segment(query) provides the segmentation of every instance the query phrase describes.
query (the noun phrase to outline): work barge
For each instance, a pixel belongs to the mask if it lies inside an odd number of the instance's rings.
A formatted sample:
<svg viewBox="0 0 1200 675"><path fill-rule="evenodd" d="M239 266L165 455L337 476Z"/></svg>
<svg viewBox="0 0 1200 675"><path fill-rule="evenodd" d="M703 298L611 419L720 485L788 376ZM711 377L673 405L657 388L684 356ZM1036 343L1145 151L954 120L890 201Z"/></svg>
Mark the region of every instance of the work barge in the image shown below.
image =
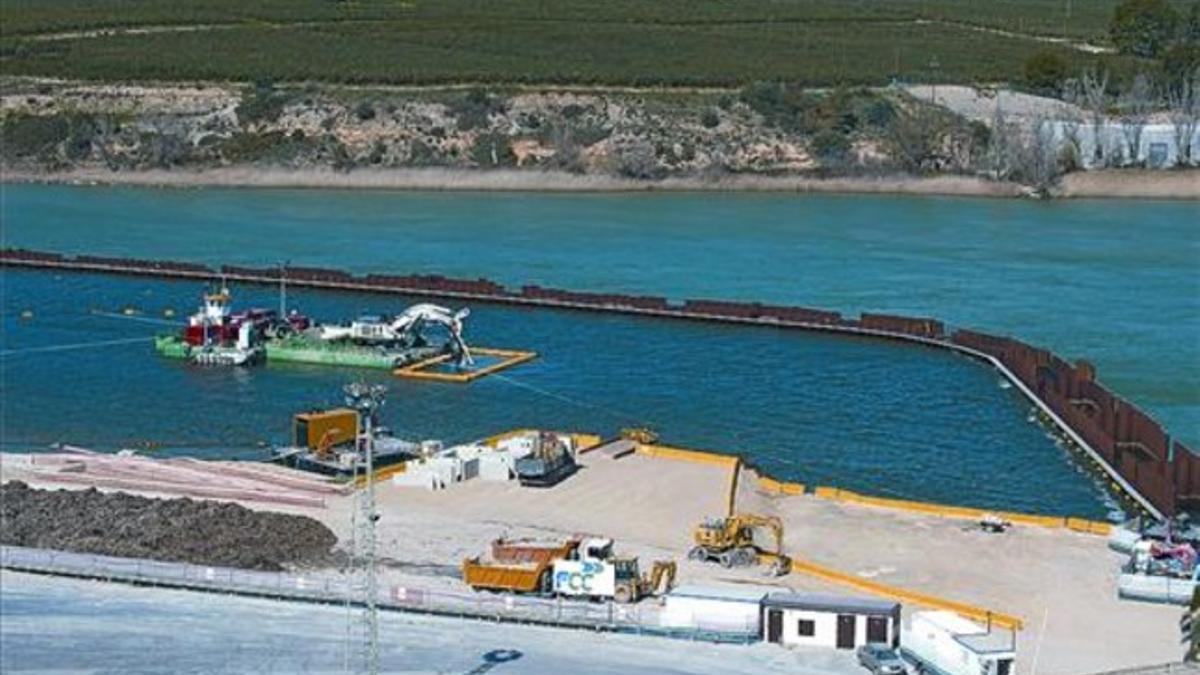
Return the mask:
<svg viewBox="0 0 1200 675"><path fill-rule="evenodd" d="M1096 368L1085 360L1072 364L1053 352L1014 339L961 328L951 330L939 319L864 312L857 318L844 317L840 312L802 307L707 299L688 299L677 303L660 296L569 291L528 284L514 290L488 279L458 279L435 275L356 275L340 270L310 267L260 268L225 265L215 269L200 263L77 255L9 248L0 250L0 265L168 278L209 280L219 275L232 282L277 285L282 279L292 286L381 293L698 321L766 326L904 341L958 352L989 363L1038 408L1042 419L1053 425L1111 481L1111 486L1153 517L1162 519L1200 507L1200 459L1143 411L1104 387L1097 379Z"/></svg>

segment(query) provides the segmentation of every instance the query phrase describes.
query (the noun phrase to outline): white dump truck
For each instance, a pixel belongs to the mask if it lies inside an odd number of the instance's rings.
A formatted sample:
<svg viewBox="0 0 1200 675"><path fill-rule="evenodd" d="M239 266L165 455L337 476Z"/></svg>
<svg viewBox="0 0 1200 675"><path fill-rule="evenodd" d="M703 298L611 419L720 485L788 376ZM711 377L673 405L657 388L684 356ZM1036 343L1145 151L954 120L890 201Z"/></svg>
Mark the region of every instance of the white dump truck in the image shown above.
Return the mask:
<svg viewBox="0 0 1200 675"><path fill-rule="evenodd" d="M661 586L668 589L673 582L675 570L674 562L656 561L649 577L644 577L640 574L638 559L619 557L614 554L612 538L590 538L581 542L574 555L554 561L552 580L554 593L566 597L611 600L623 603L634 602L653 593Z"/></svg>
<svg viewBox="0 0 1200 675"><path fill-rule="evenodd" d="M1002 630L989 630L957 614L947 611L914 612L907 628L902 633L902 650L905 656L918 663L928 671L945 675L1015 675L1015 634Z"/></svg>

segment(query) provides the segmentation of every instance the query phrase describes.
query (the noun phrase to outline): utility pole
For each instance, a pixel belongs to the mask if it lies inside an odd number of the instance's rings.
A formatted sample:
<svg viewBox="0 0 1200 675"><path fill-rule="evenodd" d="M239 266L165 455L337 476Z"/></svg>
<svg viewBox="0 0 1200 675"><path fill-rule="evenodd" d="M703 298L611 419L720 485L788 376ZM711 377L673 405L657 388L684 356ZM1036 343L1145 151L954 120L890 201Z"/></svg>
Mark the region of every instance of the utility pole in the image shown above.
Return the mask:
<svg viewBox="0 0 1200 675"><path fill-rule="evenodd" d="M932 75L931 82L931 103L936 105L937 101L937 82L940 64L936 55L931 57L929 64L930 71Z"/></svg>
<svg viewBox="0 0 1200 675"><path fill-rule="evenodd" d="M286 309L286 272L289 261L281 261L279 264L280 290L279 305L279 321L285 321L287 316Z"/></svg>
<svg viewBox="0 0 1200 675"><path fill-rule="evenodd" d="M359 526L357 521L358 505L354 504L350 510L349 548L346 566L346 595L345 599L346 619L346 628L343 671L344 675L350 675L351 652L353 616L351 610L354 601L357 566L358 544L357 540ZM358 480L359 463L356 459L352 468L351 485L357 486Z"/></svg>
<svg viewBox="0 0 1200 675"><path fill-rule="evenodd" d="M1200 660L1200 588L1194 590L1189 605L1183 614L1179 622L1181 634L1181 641L1186 647L1183 659L1185 663L1195 663Z"/></svg>
<svg viewBox="0 0 1200 675"><path fill-rule="evenodd" d="M379 516L376 510L374 483L374 427L379 409L384 405L387 389L382 385L369 385L364 382L356 382L344 386L345 403L359 413L359 432L356 445L365 463L365 487L360 493L361 519L363 530L363 538L365 575L364 604L365 609L367 672L371 675L377 675L380 670L380 659L378 633L378 581L376 565L376 522Z"/></svg>

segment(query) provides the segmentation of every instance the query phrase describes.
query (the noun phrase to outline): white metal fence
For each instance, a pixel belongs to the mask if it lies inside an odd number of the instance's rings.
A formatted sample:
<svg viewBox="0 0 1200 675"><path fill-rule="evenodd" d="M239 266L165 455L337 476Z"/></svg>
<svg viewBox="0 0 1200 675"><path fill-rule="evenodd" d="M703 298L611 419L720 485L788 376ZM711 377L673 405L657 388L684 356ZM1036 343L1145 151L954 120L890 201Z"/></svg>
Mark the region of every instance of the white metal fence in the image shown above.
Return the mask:
<svg viewBox="0 0 1200 675"><path fill-rule="evenodd" d="M0 546L0 568L214 592L336 604L362 604L365 600L362 581L344 574L323 572L301 573L261 571L6 546ZM746 631L722 631L693 628L671 628L660 625L660 604L647 601L631 605L500 594L444 591L403 586L381 587L377 601L382 610L424 613L503 622L525 623L660 636L694 641L748 643L760 640L755 628L748 626Z"/></svg>

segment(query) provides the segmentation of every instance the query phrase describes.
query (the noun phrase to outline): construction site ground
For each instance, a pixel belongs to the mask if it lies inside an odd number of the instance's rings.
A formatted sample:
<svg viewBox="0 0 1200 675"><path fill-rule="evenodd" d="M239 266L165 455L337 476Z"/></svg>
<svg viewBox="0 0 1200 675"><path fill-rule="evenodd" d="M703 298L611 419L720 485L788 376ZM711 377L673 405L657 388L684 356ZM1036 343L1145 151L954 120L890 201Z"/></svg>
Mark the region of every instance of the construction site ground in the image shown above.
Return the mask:
<svg viewBox="0 0 1200 675"><path fill-rule="evenodd" d="M738 511L781 515L786 525L785 553L867 579L1019 616L1026 624L1017 637L1020 670L1049 674L1086 673L1167 662L1179 659L1178 607L1118 600L1115 582L1123 556L1109 550L1104 537L1021 525L1001 534L988 534L964 521L827 501L811 496L771 496L759 491L753 473L743 470L737 488ZM524 488L515 483L468 481L437 492L382 483L377 486L379 551L383 585L464 591L457 568L464 557L484 554L496 536L554 538L580 534L614 537L620 552L641 557L643 570L658 558L678 561L680 584L753 584L863 596L863 592L793 573L779 579L766 579L757 568L733 570L686 560L692 527L702 518L726 513L730 471L722 466L635 455L619 459L585 454L580 472L553 488ZM343 546L349 544L354 498L344 495L323 495L325 508L245 502L249 507L308 514L332 528ZM47 486L46 478L5 466L4 477ZM906 614L923 608L905 604Z"/></svg>
<svg viewBox="0 0 1200 675"><path fill-rule="evenodd" d="M365 672L361 615L341 607L133 586L5 571L0 591L0 645L0 672L34 672L77 673L100 672L153 673L328 673ZM567 672L594 675L698 675L717 672L727 675L857 675L863 672L853 659L823 648L791 653L763 644L749 646L682 643L672 639L496 623L384 612L379 616L380 672L419 675L439 673L506 675L556 675Z"/></svg>

